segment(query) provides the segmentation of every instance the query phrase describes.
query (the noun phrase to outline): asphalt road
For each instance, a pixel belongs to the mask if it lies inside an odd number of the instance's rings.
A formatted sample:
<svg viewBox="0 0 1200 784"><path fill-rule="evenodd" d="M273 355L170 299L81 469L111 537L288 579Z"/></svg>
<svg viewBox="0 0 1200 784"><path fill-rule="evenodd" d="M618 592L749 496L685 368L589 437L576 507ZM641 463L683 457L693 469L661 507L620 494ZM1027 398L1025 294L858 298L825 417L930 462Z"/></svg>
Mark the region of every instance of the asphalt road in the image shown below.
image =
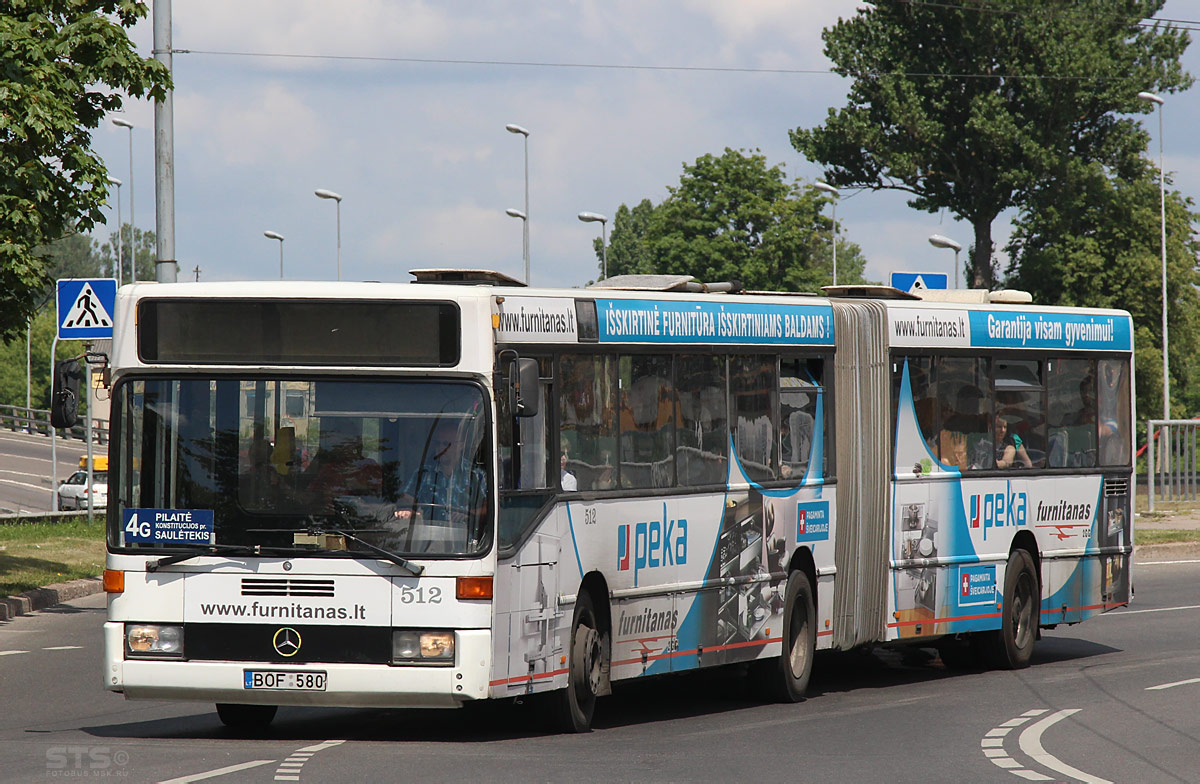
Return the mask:
<svg viewBox="0 0 1200 784"><path fill-rule="evenodd" d="M543 705L499 703L458 711L283 709L267 734L257 738L240 738L221 727L211 705L127 701L102 689L100 682L102 596L93 596L0 626L0 781L90 780L255 782L526 780L724 781L754 779L783 781L1016 782L1025 781L1200 782L1200 562L1140 565L1135 572L1136 605L1078 625L1047 632L1035 650L1033 667L1017 672L949 673L931 653L887 650L818 656L808 701L797 705L764 705L747 698L737 671L719 671L630 685L600 703L595 732L576 737L546 731Z"/></svg>
<svg viewBox="0 0 1200 784"><path fill-rule="evenodd" d="M52 509L51 476L51 439L45 435L19 433L0 429L0 513L35 511L43 512ZM60 483L79 468L80 457L86 454L86 443L75 439L58 438L56 447L57 477ZM95 455L107 455L107 445L95 444L93 450Z"/></svg>

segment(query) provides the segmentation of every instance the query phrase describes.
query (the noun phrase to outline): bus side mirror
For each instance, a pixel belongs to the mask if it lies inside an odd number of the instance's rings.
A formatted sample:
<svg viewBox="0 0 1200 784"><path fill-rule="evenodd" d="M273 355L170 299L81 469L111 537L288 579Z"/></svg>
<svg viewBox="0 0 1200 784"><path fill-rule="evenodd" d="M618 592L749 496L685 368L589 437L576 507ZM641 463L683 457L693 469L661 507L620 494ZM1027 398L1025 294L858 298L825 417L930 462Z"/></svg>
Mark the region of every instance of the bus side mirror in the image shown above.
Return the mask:
<svg viewBox="0 0 1200 784"><path fill-rule="evenodd" d="M537 360L529 358L517 358L511 367L515 377L510 376L510 388L512 404L511 409L517 417L529 417L536 416L539 412L540 389L539 376L539 366Z"/></svg>
<svg viewBox="0 0 1200 784"><path fill-rule="evenodd" d="M50 421L52 427L61 429L73 427L79 421L79 392L83 375L81 365L78 360L72 359L56 363L54 370L51 402Z"/></svg>

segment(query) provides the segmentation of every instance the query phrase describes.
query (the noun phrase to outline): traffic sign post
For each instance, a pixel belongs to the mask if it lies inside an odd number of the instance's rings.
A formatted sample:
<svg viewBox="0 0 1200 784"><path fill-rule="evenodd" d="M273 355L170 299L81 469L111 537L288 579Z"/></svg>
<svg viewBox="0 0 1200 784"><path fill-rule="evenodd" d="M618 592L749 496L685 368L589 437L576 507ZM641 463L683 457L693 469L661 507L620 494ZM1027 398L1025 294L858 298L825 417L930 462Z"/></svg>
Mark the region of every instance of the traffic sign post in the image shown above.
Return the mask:
<svg viewBox="0 0 1200 784"><path fill-rule="evenodd" d="M944 273L924 272L892 272L891 277L891 287L911 293L917 291L931 289L948 289L948 274Z"/></svg>

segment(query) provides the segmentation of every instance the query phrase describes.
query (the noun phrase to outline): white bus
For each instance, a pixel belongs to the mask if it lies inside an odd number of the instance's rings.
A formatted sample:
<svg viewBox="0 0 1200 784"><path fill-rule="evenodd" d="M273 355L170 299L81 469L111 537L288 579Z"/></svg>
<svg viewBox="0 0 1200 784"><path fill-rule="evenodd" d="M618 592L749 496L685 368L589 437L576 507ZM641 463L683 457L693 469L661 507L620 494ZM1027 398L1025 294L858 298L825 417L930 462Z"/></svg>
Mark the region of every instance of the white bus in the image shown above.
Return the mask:
<svg viewBox="0 0 1200 784"><path fill-rule="evenodd" d="M280 705L439 707L548 692L567 731L584 731L612 681L741 662L768 698L802 700L816 651L878 643L937 645L948 664L984 658L1000 667L1027 666L1039 628L1077 621L1129 601L1132 464L1132 331L1128 313L993 303L1000 296L973 293L976 303L923 301L885 288L830 288L828 297L698 291L684 279L650 281L657 290L600 289L530 290L496 275L426 271L413 283L197 283L125 286L118 294L112 358L105 686L131 699L207 700L229 725L265 725Z"/></svg>

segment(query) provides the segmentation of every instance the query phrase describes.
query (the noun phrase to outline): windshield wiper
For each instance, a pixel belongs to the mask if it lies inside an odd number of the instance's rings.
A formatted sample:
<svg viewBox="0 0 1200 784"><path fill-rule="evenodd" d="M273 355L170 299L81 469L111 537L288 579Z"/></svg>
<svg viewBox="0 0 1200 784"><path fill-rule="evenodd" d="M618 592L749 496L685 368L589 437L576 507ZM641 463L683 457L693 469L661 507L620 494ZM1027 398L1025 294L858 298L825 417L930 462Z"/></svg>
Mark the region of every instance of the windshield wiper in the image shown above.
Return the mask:
<svg viewBox="0 0 1200 784"><path fill-rule="evenodd" d="M246 545L197 545L197 550L179 553L154 560L149 560L145 562L146 572L154 572L163 567L179 563L197 557L208 555L254 555L295 553L295 548L264 547L259 545L250 546Z"/></svg>
<svg viewBox="0 0 1200 784"><path fill-rule="evenodd" d="M383 559L391 562L407 570L414 576L419 576L424 572L424 567L413 563L400 556L385 549L378 547L347 531L336 529L325 529L313 533L329 533L342 536L363 546Z"/></svg>

